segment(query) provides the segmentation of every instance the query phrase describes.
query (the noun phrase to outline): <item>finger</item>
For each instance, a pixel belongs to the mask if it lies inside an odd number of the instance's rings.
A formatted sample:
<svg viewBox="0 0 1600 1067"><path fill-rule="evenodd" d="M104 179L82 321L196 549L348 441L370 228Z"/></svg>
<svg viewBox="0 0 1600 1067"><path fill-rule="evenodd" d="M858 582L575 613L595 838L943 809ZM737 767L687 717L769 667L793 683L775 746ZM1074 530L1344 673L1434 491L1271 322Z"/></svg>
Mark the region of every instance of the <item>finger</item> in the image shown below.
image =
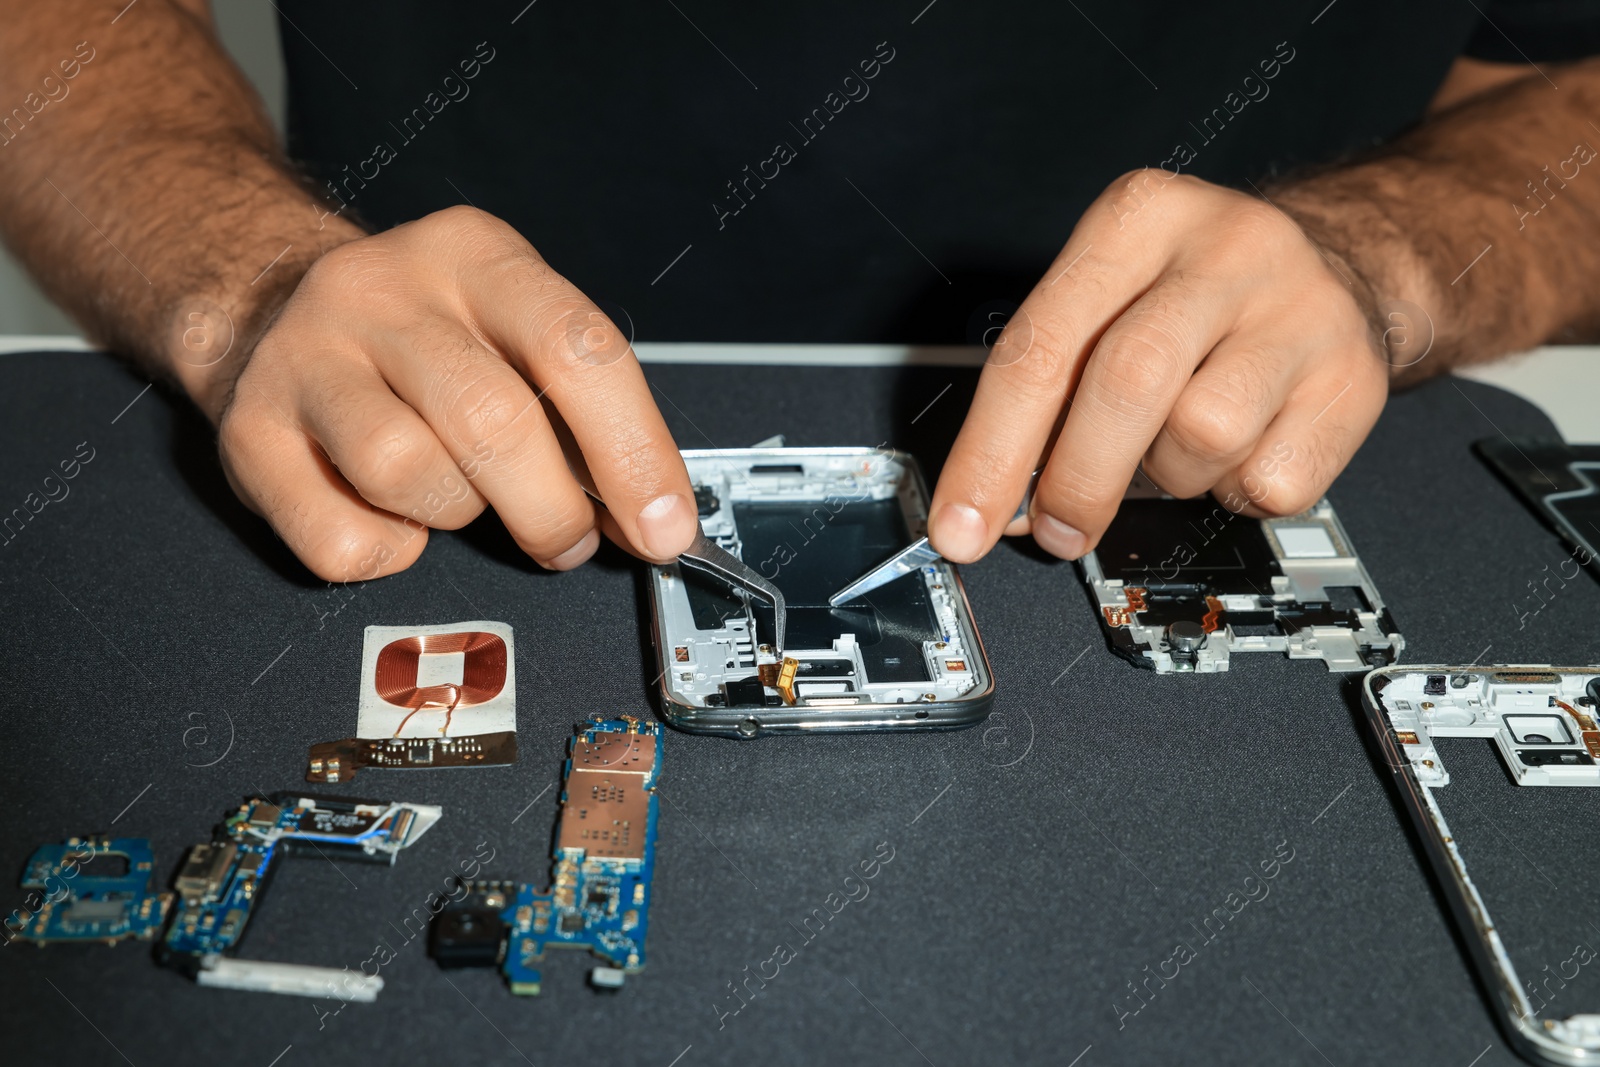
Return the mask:
<svg viewBox="0 0 1600 1067"><path fill-rule="evenodd" d="M399 400L373 368L331 360L319 364L318 379L300 393L302 422L339 471L365 499L380 508L435 528L455 529L467 524L483 510L486 502L445 449L431 427L410 406Z"/></svg>
<svg viewBox="0 0 1600 1067"><path fill-rule="evenodd" d="M1220 478L1213 492L1231 510L1259 516L1297 514L1315 505L1367 436L1381 412L1386 383L1359 365L1355 374L1347 377L1322 377L1294 392L1240 465Z"/></svg>
<svg viewBox="0 0 1600 1067"><path fill-rule="evenodd" d="M629 543L621 527L616 520L609 512L603 509L599 509L598 521L599 529L605 536L631 555L642 560L648 559Z"/></svg>
<svg viewBox="0 0 1600 1067"><path fill-rule="evenodd" d="M579 542L559 555L548 560L542 561L542 565L551 570L562 571L574 569L593 557L601 544L601 528L591 528Z"/></svg>
<svg viewBox="0 0 1600 1067"><path fill-rule="evenodd" d="M1073 394L1096 343L1113 321L1154 284L1179 250L1167 235L1182 219L1187 197L1208 187L1198 180L1144 169L1119 177L1085 212L1063 250L1002 333L984 369L969 415L946 463L930 509L930 538L943 555L962 563L978 558L992 546L1003 528L1012 533L1027 526L1009 518L1060 420L1066 399Z"/></svg>
<svg viewBox="0 0 1600 1067"><path fill-rule="evenodd" d="M587 543L595 525L595 509L570 472L538 398L525 380L508 363L452 322L434 320L382 340L395 354L379 357L378 366L395 393L422 416L477 490L494 508L519 546L541 565L555 569L574 564L568 553Z"/></svg>
<svg viewBox="0 0 1600 1067"><path fill-rule="evenodd" d="M1164 277L1105 330L1085 366L1053 452L1042 473L1033 503L1032 534L1042 547L1061 558L1077 558L1094 546L1114 515L1137 468L1202 359L1206 357L1236 319L1240 297L1238 284L1174 273Z"/></svg>
<svg viewBox="0 0 1600 1067"><path fill-rule="evenodd" d="M574 476L589 492L597 492L593 475L570 427L557 410L547 410L546 415ZM605 505L595 507L598 531L629 554L639 559L649 561L649 557L631 543L622 527Z"/></svg>
<svg viewBox="0 0 1600 1067"><path fill-rule="evenodd" d="M1157 276L1162 263L1151 242L1143 243L1129 256L1109 256L1095 250L1093 226L1082 222L1048 272L1001 333L982 372L971 407L944 466L930 506L930 541L947 559L969 563L985 554L1006 528L1017 529L1010 519L1079 379L1095 340Z"/></svg>
<svg viewBox="0 0 1600 1067"><path fill-rule="evenodd" d="M499 268L477 272L459 295L484 337L536 384L572 428L601 496L629 542L649 558L664 563L688 548L698 529L698 514L686 469L626 336L576 288L556 273L507 225L491 219L499 231Z"/></svg>
<svg viewBox="0 0 1600 1067"><path fill-rule="evenodd" d="M219 435L221 459L231 485L244 503L263 516L295 555L316 575L333 583L364 580L404 570L419 556L427 542L427 528L379 509L361 497L303 432L279 419L239 409L237 400L224 418Z"/></svg>
<svg viewBox="0 0 1600 1067"><path fill-rule="evenodd" d="M1258 335L1248 340L1235 335L1224 339L1208 355L1181 392L1143 460L1143 471L1159 486L1174 497L1187 498L1203 494L1246 459L1295 386L1307 374L1305 361L1295 351L1295 340L1287 338L1277 345Z"/></svg>

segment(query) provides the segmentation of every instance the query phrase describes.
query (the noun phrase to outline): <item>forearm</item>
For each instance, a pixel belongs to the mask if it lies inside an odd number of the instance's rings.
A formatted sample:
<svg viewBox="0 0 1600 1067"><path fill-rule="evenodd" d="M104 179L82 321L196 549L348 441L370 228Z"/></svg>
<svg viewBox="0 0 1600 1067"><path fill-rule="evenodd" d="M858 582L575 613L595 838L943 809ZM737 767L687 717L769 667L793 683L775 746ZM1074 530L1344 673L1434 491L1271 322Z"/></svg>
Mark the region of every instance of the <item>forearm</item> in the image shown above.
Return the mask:
<svg viewBox="0 0 1600 1067"><path fill-rule="evenodd" d="M1549 341L1593 338L1600 330L1600 178L1586 164L1600 158L1600 132L1587 119L1600 112L1600 64L1593 61L1546 70L1559 91L1537 73L1461 104L1425 122L1371 158L1264 190L1340 267L1379 331L1387 331L1397 381L1410 381Z"/></svg>
<svg viewBox="0 0 1600 1067"><path fill-rule="evenodd" d="M21 109L0 114L0 231L50 295L80 322L91 338L140 361L150 372L178 382L214 420L254 343L300 276L324 250L362 234L355 224L334 214L292 173L257 96L219 45L199 0L184 6L171 0L143 0L123 12L125 0L54 0L48 5L3 4L8 31L0 37L0 104Z"/></svg>

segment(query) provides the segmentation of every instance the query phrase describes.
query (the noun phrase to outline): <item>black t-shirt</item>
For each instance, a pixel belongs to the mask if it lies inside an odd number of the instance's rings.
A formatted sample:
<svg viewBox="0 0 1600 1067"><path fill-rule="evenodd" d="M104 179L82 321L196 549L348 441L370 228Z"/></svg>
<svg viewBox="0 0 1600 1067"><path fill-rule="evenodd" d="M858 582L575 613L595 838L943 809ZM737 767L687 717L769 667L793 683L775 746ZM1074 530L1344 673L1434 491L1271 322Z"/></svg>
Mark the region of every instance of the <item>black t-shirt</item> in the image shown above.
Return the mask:
<svg viewBox="0 0 1600 1067"><path fill-rule="evenodd" d="M718 0L653 0L641 3L505 0L448 5L428 0L279 0L289 83L290 148L330 201L382 228L466 201L510 221L565 275L645 340L966 343L1021 299L1059 251L1085 207L1119 174L1137 166L1161 166L1232 186L1361 151L1417 122L1455 57L1467 53L1508 62L1559 60L1600 51L1596 3L1368 0L1018 3L966 0L828 0L779 8Z"/></svg>

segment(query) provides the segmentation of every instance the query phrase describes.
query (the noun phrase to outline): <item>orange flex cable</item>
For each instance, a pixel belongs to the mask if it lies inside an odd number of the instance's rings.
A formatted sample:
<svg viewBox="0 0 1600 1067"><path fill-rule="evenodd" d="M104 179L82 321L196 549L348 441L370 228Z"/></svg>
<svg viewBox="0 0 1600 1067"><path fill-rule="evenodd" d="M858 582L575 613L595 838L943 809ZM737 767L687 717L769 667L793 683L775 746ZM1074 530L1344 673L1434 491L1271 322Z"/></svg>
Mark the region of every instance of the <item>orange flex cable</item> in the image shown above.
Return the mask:
<svg viewBox="0 0 1600 1067"><path fill-rule="evenodd" d="M1581 730L1593 731L1595 727L1594 720L1589 716L1584 714L1568 703L1552 696L1552 702L1573 718Z"/></svg>

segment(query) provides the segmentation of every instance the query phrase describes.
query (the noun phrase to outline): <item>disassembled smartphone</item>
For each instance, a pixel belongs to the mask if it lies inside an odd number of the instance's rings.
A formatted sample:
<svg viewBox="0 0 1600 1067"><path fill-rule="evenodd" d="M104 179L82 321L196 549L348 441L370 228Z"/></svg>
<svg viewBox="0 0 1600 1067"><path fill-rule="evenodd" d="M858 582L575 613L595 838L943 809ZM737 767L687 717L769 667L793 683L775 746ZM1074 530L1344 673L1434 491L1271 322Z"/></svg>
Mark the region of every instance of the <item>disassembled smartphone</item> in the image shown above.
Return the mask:
<svg viewBox="0 0 1600 1067"><path fill-rule="evenodd" d="M430 953L441 968L500 966L513 993L533 996L540 992L539 962L549 947L584 948L608 962L590 971L590 982L596 989L615 990L644 966L659 801L655 789L660 776L662 725L625 716L582 726L573 739L565 766L550 891L540 892L530 885L504 881L469 882L464 895L439 913L430 928Z"/></svg>
<svg viewBox="0 0 1600 1067"><path fill-rule="evenodd" d="M355 1001L372 1001L383 986L382 978L333 968L237 959L231 956L281 857L303 847L309 855L392 865L400 851L418 840L443 814L438 806L278 793L249 799L223 823L212 841L192 847L176 878L178 909L157 956L159 961L193 976L199 985Z"/></svg>
<svg viewBox="0 0 1600 1067"><path fill-rule="evenodd" d="M687 731L749 738L763 733L957 727L971 725L988 715L994 681L960 578L951 564L939 561L835 608L828 597L926 532L928 494L916 461L902 452L869 448L768 448L684 451L704 534L777 586L787 599L787 648L774 648L773 611L702 572L671 564L650 567L649 586L665 719Z"/></svg>
<svg viewBox="0 0 1600 1067"><path fill-rule="evenodd" d="M1282 652L1292 659L1318 659L1334 672L1361 671L1395 662L1405 645L1394 621L1328 501L1324 500L1298 516L1257 520L1234 512L1209 497L1176 500L1142 479L1131 485L1119 511L1096 548L1081 561L1113 652L1136 666L1162 673L1227 671L1234 652Z"/></svg>
<svg viewBox="0 0 1600 1067"><path fill-rule="evenodd" d="M349 781L360 768L428 769L509 765L516 761L516 686L512 628L502 622L476 621L419 627L369 626L365 630L357 728L355 737L315 744L309 751L306 779L319 784Z"/></svg>
<svg viewBox="0 0 1600 1067"><path fill-rule="evenodd" d="M1488 738L1517 787L1600 787L1600 667L1530 666L1407 666L1375 670L1364 680L1363 693L1368 722L1390 767L1485 986L1499 1008L1499 1019L1512 1043L1523 1056L1542 1063L1571 1065L1600 1063L1600 1003L1562 1019L1538 1017L1545 995L1516 969L1491 912L1468 871L1461 842L1446 821L1435 793L1452 781L1436 745L1440 739ZM1558 980L1562 991L1577 971ZM1513 795L1498 804L1505 809L1517 800Z"/></svg>
<svg viewBox="0 0 1600 1067"><path fill-rule="evenodd" d="M1572 445L1558 439L1499 437L1477 441L1474 447L1490 465L1574 550L1574 559L1600 570L1600 445Z"/></svg>

